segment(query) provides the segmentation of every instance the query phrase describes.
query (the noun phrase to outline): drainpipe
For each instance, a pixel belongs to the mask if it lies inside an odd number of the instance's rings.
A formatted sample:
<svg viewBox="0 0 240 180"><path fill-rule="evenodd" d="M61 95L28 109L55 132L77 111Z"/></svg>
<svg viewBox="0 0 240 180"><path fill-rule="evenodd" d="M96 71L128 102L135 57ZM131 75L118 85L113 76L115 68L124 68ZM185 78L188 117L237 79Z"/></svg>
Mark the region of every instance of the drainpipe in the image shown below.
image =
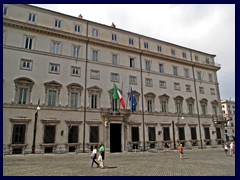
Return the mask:
<svg viewBox="0 0 240 180"><path fill-rule="evenodd" d="M88 57L88 45L89 41L88 36L88 20L87 22L87 26L86 35L87 39L86 46L86 56L85 71L85 82L84 87L85 85L84 90L84 113L83 128L83 154L85 151L85 132L86 116L86 100L87 96L86 98L87 84L87 73Z"/></svg>
<svg viewBox="0 0 240 180"><path fill-rule="evenodd" d="M144 106L143 91L143 80L142 65L142 56L143 52L141 52L140 55L140 70L141 74L140 72L141 76L141 91L142 99L141 97L142 101L142 115L143 131L143 151L145 151L145 130L144 115ZM141 49L140 36L139 37L139 49Z"/></svg>
<svg viewBox="0 0 240 180"><path fill-rule="evenodd" d="M199 129L200 139L201 149L203 149L202 139L201 128L200 117L199 112L198 99L197 95L196 82L194 68L195 64L193 65L192 66L193 75L194 83L194 87L195 93L196 103L197 109L198 123ZM192 52L190 49L190 54L191 60L192 62Z"/></svg>

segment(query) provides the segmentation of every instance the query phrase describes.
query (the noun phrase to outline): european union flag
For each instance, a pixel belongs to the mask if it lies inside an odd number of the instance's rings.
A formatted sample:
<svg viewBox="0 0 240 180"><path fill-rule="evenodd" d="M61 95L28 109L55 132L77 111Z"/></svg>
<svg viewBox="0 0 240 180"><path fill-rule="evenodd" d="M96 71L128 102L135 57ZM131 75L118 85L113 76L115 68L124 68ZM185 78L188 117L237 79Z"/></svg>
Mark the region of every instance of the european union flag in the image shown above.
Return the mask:
<svg viewBox="0 0 240 180"><path fill-rule="evenodd" d="M133 93L132 88L131 89L130 94L130 98L131 112L137 111L136 110L137 103L136 98Z"/></svg>

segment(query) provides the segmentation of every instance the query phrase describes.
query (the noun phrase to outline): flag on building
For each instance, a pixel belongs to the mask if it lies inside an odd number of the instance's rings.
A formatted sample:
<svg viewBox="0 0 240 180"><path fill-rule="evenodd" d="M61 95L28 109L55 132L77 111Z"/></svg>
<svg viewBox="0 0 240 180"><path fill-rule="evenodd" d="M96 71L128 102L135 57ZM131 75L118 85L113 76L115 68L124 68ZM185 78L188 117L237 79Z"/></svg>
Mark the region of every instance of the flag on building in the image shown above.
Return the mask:
<svg viewBox="0 0 240 180"><path fill-rule="evenodd" d="M137 111L136 110L137 103L136 98L133 93L132 89L131 87L130 96L130 100L131 112Z"/></svg>
<svg viewBox="0 0 240 180"><path fill-rule="evenodd" d="M114 83L114 87L113 98L115 99L119 99L123 109L125 110L125 104L122 96L118 89L117 85L115 84Z"/></svg>

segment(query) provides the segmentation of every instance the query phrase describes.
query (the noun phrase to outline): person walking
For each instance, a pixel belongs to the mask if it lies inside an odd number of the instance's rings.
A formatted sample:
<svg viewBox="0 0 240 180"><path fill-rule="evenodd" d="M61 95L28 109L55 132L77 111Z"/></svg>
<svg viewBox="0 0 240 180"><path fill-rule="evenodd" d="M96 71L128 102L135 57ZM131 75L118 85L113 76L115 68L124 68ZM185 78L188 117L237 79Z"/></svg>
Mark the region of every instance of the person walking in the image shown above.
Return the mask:
<svg viewBox="0 0 240 180"><path fill-rule="evenodd" d="M95 145L91 154L92 164L91 162L91 167L93 167L94 162L97 166L98 167L99 167L99 163L96 162L97 154L97 145Z"/></svg>
<svg viewBox="0 0 240 180"><path fill-rule="evenodd" d="M230 156L234 155L233 154L234 148L234 143L235 142L231 141L230 146Z"/></svg>
<svg viewBox="0 0 240 180"><path fill-rule="evenodd" d="M183 148L181 143L178 147L179 154L180 160L183 158Z"/></svg>
<svg viewBox="0 0 240 180"><path fill-rule="evenodd" d="M99 154L98 159L100 167L101 168L103 169L104 167L105 153L105 149L103 144L101 143L99 143L98 146L99 150Z"/></svg>
<svg viewBox="0 0 240 180"><path fill-rule="evenodd" d="M227 156L228 154L228 144L226 142L224 145L224 151Z"/></svg>

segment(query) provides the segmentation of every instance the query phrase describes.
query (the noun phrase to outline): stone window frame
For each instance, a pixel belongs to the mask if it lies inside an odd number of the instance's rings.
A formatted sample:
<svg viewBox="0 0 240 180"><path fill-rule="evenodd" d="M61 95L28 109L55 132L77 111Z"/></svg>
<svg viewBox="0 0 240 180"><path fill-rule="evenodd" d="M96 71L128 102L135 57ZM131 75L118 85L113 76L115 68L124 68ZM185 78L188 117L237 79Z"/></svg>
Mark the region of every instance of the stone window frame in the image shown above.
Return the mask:
<svg viewBox="0 0 240 180"><path fill-rule="evenodd" d="M99 87L95 85L94 86L87 88L88 92L88 106L86 107L91 108L91 105L92 95L97 95L97 109L101 108L101 95L103 90Z"/></svg>
<svg viewBox="0 0 240 180"><path fill-rule="evenodd" d="M219 107L219 103L220 104L217 100L212 100L214 101L211 101L212 110L213 114L212 112L213 115L218 115L219 113L219 109L218 111ZM215 110L216 110L216 111L215 112Z"/></svg>
<svg viewBox="0 0 240 180"><path fill-rule="evenodd" d="M31 99L32 92L32 88L34 84L34 81L32 79L25 77L20 77L14 80L15 86L15 94L13 99L12 102L18 104L19 98L19 92L20 88L27 88L28 90L28 94L26 99L26 103L24 104L30 104L32 100Z"/></svg>
<svg viewBox="0 0 240 180"><path fill-rule="evenodd" d="M168 107L170 95L169 97L167 94L164 94L159 96L160 108L160 112L164 113L168 113L169 109ZM165 101L166 103L166 112L162 111L163 109L162 105L163 107L162 102Z"/></svg>
<svg viewBox="0 0 240 180"><path fill-rule="evenodd" d="M77 83L72 83L68 85L67 84L68 94L68 102L67 106L70 107L72 107L71 104L71 94L72 92L77 93L78 93L78 101L76 109L77 107L78 109L81 105L81 96L83 88L83 86ZM76 107L73 107L74 108Z"/></svg>
<svg viewBox="0 0 240 180"><path fill-rule="evenodd" d="M145 99L145 102L147 106L148 106L148 103L147 103L149 100L152 101L152 105L151 109L152 107L152 112L148 112L151 113L153 113L155 110L155 99L156 95L152 92L149 92L144 95ZM148 111L148 107L147 108L147 113Z"/></svg>
<svg viewBox="0 0 240 180"><path fill-rule="evenodd" d="M45 100L47 107L48 105L48 96L49 90L53 90L57 92L56 95L56 99L55 106L52 107L55 107L59 105L61 105L61 101L59 104L60 91L61 91L62 84L58 83L59 82L52 80L54 81L51 81L44 83L45 89Z"/></svg>
<svg viewBox="0 0 240 180"><path fill-rule="evenodd" d="M179 114L179 113L183 113L183 102L184 98L181 96L176 96L174 99L175 105L175 109L176 111L175 112ZM180 102L180 108L179 110L178 105Z"/></svg>
<svg viewBox="0 0 240 180"><path fill-rule="evenodd" d="M200 100L200 103L202 111L202 115L206 115L208 114L207 110L208 100L205 98L204 98ZM205 108L205 114L203 112L203 105Z"/></svg>
<svg viewBox="0 0 240 180"><path fill-rule="evenodd" d="M194 114L194 105L195 99L191 97L190 97L186 99L186 101L188 109L188 114L192 114L191 115ZM192 104L192 113L189 111L189 105Z"/></svg>

